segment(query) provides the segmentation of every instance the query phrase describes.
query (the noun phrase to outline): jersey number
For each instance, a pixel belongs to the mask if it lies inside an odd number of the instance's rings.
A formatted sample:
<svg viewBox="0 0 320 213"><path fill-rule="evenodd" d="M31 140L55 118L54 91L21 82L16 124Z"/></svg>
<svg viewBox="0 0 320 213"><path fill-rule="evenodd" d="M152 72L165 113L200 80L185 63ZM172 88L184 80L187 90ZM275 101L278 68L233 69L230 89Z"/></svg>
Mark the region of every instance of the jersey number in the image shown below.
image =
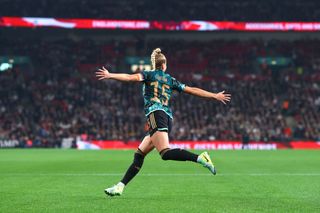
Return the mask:
<svg viewBox="0 0 320 213"><path fill-rule="evenodd" d="M154 96L151 100L159 103L163 103L162 104L167 106L168 104L168 94L166 93L166 89L169 89L170 87L169 85L163 84L161 89L162 91L162 95L166 98L161 102L157 96L158 94L158 87L159 83L156 81L154 82L152 82L151 85L153 86L154 90Z"/></svg>

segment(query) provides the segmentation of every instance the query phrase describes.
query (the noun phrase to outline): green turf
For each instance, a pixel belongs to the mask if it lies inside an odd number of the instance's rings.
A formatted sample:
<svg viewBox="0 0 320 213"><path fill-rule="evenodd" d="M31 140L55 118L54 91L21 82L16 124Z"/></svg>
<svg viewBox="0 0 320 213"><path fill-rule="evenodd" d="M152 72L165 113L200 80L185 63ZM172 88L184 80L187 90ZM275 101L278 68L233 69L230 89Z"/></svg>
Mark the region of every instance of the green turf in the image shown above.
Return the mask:
<svg viewBox="0 0 320 213"><path fill-rule="evenodd" d="M121 197L106 197L102 189L117 182L132 160L133 151L89 151L67 150L0 150L0 212L135 212L320 212L320 151L295 151L291 150L275 151L212 151L218 170L217 176L211 176L207 170L196 164L189 162L182 162L162 161L157 153L153 152L147 157L139 176L130 183Z"/></svg>

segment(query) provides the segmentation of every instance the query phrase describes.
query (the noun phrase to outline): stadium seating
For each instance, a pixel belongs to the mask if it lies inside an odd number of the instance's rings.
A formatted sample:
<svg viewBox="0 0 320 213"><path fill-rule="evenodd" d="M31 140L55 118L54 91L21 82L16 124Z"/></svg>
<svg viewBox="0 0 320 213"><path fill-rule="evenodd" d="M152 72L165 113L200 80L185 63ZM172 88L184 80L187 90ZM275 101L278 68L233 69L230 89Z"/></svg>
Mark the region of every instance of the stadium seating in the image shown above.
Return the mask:
<svg viewBox="0 0 320 213"><path fill-rule="evenodd" d="M191 86L196 86L213 91L226 90L232 94L232 101L228 106L212 101L204 100L184 94L174 95L172 103L174 114L174 127L171 135L174 140L240 140L246 134L251 140L260 141L320 140L320 119L319 52L320 40L278 41L265 42L253 40L247 41L223 41L217 40L201 42L166 40L150 40L141 46L134 40L124 41L94 42L89 40L79 41L66 40L52 41L21 40L17 41L1 40L0 55L26 55L31 57L33 69L17 65L12 71L0 72L0 135L6 139L16 139L23 142L33 140L35 146L46 147L59 146L62 138L87 134L91 139L124 140L140 140L145 134L141 84L128 84L111 81L98 82L93 75L97 67L104 65L112 71L130 71L129 66L124 62L127 55L148 56L154 47L161 46L168 59L169 72L179 80ZM257 63L257 57L283 56L292 58L292 63L275 71L271 66Z"/></svg>
<svg viewBox="0 0 320 213"><path fill-rule="evenodd" d="M23 0L15 1L6 0L0 2L0 14L3 16L18 16L74 18L98 18L121 19L176 20L215 20L246 21L315 21L320 19L320 2L315 0L307 1L297 1L287 0L279 1L275 0L261 1L241 0L243 1L233 0L226 1L222 0L217 0L213 1L209 0L193 1L194 0L176 1L163 1L155 0L151 1L141 0L132 1L128 0L122 1L111 1L97 0L93 1L87 0L71 0L67 1L59 0L54 1L48 0L37 0L29 2L25 5ZM20 7L23 3L24 7Z"/></svg>

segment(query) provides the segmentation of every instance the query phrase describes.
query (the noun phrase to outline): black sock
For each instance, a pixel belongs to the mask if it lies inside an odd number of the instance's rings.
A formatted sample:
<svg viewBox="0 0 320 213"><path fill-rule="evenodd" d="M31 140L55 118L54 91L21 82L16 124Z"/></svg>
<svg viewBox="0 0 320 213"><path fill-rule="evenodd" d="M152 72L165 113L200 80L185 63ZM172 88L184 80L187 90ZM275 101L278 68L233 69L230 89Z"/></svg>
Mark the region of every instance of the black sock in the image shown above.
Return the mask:
<svg viewBox="0 0 320 213"><path fill-rule="evenodd" d="M131 181L140 170L143 164L144 158L144 154L138 148L138 151L134 154L134 158L133 162L130 166L126 172L126 173L122 179L121 182L126 185Z"/></svg>
<svg viewBox="0 0 320 213"><path fill-rule="evenodd" d="M167 160L184 161L190 161L197 162L198 155L195 154L190 152L183 149L165 149L161 151L160 154L163 160Z"/></svg>

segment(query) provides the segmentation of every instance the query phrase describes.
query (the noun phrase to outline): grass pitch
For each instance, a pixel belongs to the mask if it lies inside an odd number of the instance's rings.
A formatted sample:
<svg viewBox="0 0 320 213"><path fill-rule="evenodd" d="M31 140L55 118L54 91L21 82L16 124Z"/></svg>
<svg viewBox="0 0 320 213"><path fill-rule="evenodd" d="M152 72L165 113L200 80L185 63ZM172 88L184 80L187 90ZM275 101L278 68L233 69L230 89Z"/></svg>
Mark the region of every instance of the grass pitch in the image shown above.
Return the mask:
<svg viewBox="0 0 320 213"><path fill-rule="evenodd" d="M127 187L122 197L108 197L103 193L104 188L108 187L119 181L123 173L132 161L134 151L89 151L67 150L28 150L0 150L0 212L135 212L296 212L320 212L320 151L295 151L291 150L273 151L210 151L219 172L216 176L210 175L209 171L194 163L184 162L162 161L155 151L146 157L144 165L140 173Z"/></svg>

